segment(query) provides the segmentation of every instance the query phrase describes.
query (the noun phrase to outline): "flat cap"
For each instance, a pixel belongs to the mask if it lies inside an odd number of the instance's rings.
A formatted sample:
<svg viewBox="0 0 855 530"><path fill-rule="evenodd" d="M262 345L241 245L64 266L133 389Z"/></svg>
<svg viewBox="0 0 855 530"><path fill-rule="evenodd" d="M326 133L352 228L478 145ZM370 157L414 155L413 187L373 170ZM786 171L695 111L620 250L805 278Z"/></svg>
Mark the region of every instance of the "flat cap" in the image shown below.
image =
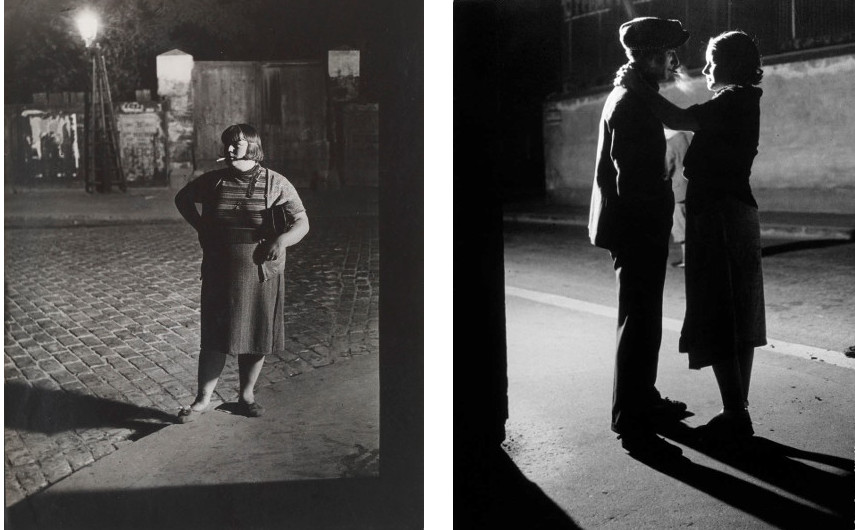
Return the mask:
<svg viewBox="0 0 855 530"><path fill-rule="evenodd" d="M631 20L621 25L619 31L620 41L624 48L632 50L643 50L676 48L687 41L691 34L684 30L680 21L672 19L665 19L653 17L640 17Z"/></svg>

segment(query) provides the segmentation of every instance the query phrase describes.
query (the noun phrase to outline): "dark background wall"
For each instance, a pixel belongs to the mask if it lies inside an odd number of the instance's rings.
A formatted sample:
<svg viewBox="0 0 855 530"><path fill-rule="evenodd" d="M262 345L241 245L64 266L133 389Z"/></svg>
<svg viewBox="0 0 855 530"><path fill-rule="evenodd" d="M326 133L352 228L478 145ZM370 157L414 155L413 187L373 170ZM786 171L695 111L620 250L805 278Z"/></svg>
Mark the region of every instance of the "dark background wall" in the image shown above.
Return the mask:
<svg viewBox="0 0 855 530"><path fill-rule="evenodd" d="M561 41L563 16L560 0L507 0L495 3L495 90L497 121L496 169L505 195L517 197L541 193L543 189L543 166L542 104L548 95L561 91Z"/></svg>

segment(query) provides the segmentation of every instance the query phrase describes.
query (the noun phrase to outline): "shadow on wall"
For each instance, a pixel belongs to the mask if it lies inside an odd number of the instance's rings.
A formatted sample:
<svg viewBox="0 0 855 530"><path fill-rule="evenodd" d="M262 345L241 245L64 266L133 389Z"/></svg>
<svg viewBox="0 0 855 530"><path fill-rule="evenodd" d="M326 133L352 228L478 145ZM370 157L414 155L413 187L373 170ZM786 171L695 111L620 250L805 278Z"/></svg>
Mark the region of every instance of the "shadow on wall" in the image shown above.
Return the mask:
<svg viewBox="0 0 855 530"><path fill-rule="evenodd" d="M135 431L130 439L138 439L154 432L174 422L176 416L158 409L137 406L129 403L64 391L43 389L16 382L7 382L5 386L5 427L14 429L51 434L74 429L105 427L126 428Z"/></svg>

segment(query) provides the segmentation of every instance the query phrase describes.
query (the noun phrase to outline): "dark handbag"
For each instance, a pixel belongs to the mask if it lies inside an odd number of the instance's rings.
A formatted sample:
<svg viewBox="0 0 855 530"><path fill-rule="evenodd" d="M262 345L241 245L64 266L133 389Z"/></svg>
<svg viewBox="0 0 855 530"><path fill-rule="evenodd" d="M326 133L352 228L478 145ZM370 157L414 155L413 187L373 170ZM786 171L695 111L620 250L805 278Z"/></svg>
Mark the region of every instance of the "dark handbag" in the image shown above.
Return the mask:
<svg viewBox="0 0 855 530"><path fill-rule="evenodd" d="M262 211L262 231L265 238L274 238L283 233L287 232L293 223L291 217L287 212L284 205L276 205Z"/></svg>
<svg viewBox="0 0 855 530"><path fill-rule="evenodd" d="M262 211L262 219L261 234L264 239L273 239L286 232L290 229L294 221L293 217L288 213L284 205L274 205ZM267 186L265 190L265 201L267 201L270 190L271 182L269 172L266 168L266 177Z"/></svg>

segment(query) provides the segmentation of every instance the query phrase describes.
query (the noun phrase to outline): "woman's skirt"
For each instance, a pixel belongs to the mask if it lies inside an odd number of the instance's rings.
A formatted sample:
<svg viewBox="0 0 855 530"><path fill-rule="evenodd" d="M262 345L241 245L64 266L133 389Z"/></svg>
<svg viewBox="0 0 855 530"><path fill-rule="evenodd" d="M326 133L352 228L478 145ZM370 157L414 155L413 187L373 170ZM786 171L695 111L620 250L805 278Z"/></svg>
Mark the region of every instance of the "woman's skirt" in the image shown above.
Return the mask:
<svg viewBox="0 0 855 530"><path fill-rule="evenodd" d="M680 352L688 352L690 368L697 369L729 359L748 349L766 344L765 314L758 209L733 198L724 197L708 202L687 204L685 251L686 312L679 344Z"/></svg>
<svg viewBox="0 0 855 530"><path fill-rule="evenodd" d="M284 301L284 281L282 273L261 283L259 276L258 266L252 257L257 245L253 243L207 245L204 251L202 270L201 313L201 350L206 351L221 352L229 354L260 354L283 353L285 348Z"/></svg>

